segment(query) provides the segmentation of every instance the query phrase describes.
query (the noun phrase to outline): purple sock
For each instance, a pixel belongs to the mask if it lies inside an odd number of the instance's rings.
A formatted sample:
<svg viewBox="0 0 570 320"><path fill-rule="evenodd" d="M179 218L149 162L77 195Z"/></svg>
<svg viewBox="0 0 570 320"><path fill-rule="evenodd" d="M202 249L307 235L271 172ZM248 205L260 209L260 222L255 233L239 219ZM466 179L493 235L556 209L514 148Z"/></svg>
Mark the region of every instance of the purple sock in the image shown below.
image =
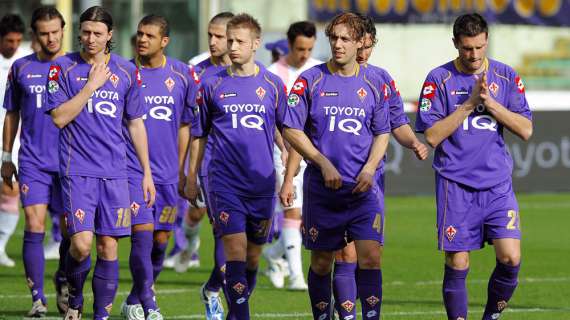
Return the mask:
<svg viewBox="0 0 570 320"><path fill-rule="evenodd" d="M163 266L163 262L165 258L165 254L167 246L168 246L168 242L165 243L153 242L153 245L151 253L151 258L153 269L153 279L155 283L157 281L156 280L162 270Z"/></svg>
<svg viewBox="0 0 570 320"><path fill-rule="evenodd" d="M507 265L498 261L489 281L488 288L488 299L483 318L485 320L497 319L501 312L505 309L517 286L518 282L518 274L520 269L520 265L514 266Z"/></svg>
<svg viewBox="0 0 570 320"><path fill-rule="evenodd" d="M251 297L251 295L254 290L256 286L257 280L257 275L258 269L250 270L246 268L246 278L248 286L248 293Z"/></svg>
<svg viewBox="0 0 570 320"><path fill-rule="evenodd" d="M468 302L466 284L466 278L470 269L460 270L456 270L446 265L445 266L445 271L443 283L443 295L444 303L448 317L448 319L452 319L454 320L461 317L467 319Z"/></svg>
<svg viewBox="0 0 570 320"><path fill-rule="evenodd" d="M132 234L131 239L131 251L129 263L131 272L133 279L133 287L127 299L127 304L131 305L140 303L142 306L145 313L145 318L148 314L148 311L158 309L152 289L153 281L153 266L151 262L151 252L153 244L153 231L137 231Z"/></svg>
<svg viewBox="0 0 570 320"><path fill-rule="evenodd" d="M107 319L111 311L114 298L118 288L119 268L118 260L109 261L98 258L95 265L92 283L94 298L93 309L94 315L94 319Z"/></svg>
<svg viewBox="0 0 570 320"><path fill-rule="evenodd" d="M313 272L310 267L308 275L308 288L311 304L313 316L313 319L317 320L324 319L331 319L331 313L330 315L331 308L330 304L331 300L331 273L321 276Z"/></svg>
<svg viewBox="0 0 570 320"><path fill-rule="evenodd" d="M223 271L225 264L225 257L224 253L223 242L220 238L215 236L214 239L215 240L214 247L214 259L215 265L213 269L206 285L206 289L210 291L217 292L221 288L225 288L224 284L225 276Z"/></svg>
<svg viewBox="0 0 570 320"><path fill-rule="evenodd" d="M70 241L69 237L63 237L60 243L59 250L59 260L58 267L55 278L56 286L60 286L67 281L66 276L66 259L69 249L70 245Z"/></svg>
<svg viewBox="0 0 570 320"><path fill-rule="evenodd" d="M227 318L229 319L236 318L234 319L246 320L250 319L248 297L249 299L248 291L249 293L246 275L246 263L239 261L227 261L226 266L226 284L228 295L226 299L229 305L229 310Z"/></svg>
<svg viewBox="0 0 570 320"><path fill-rule="evenodd" d="M69 308L81 310L83 306L83 287L86 279L91 267L91 260L89 256L82 261L78 261L73 258L68 251L66 265L66 275L69 286Z"/></svg>
<svg viewBox="0 0 570 320"><path fill-rule="evenodd" d="M26 277L27 283L32 295L32 302L33 302L39 299L45 304L47 303L46 297L44 296L43 289L45 264L43 244L45 233L37 233L26 231L24 232L23 249L23 253L22 253Z"/></svg>
<svg viewBox="0 0 570 320"><path fill-rule="evenodd" d="M362 319L380 319L381 306L382 300L382 271L378 269L359 269L357 271L357 282L358 294L360 298L362 310Z"/></svg>
<svg viewBox="0 0 570 320"><path fill-rule="evenodd" d="M347 316L353 315L353 319L356 319L356 310L355 305L357 288L356 287L355 272L357 267L357 263L335 262L333 277L333 292L335 300L335 307L341 319Z"/></svg>

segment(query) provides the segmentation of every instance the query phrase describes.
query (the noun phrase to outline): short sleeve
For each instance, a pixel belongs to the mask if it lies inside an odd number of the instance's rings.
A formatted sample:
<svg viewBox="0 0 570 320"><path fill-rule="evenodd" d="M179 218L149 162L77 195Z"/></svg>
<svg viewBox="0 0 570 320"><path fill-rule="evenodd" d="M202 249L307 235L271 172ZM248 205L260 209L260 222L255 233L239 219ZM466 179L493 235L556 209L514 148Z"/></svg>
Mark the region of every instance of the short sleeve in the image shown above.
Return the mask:
<svg viewBox="0 0 570 320"><path fill-rule="evenodd" d="M276 114L276 124L277 128L281 131L283 127L284 114L287 107L287 92L286 88L284 84L280 79L276 77L277 79L277 91Z"/></svg>
<svg viewBox="0 0 570 320"><path fill-rule="evenodd" d="M21 95L21 90L17 84L17 80L18 76L16 70L17 69L16 64L13 64L9 71L7 78L5 95L4 96L3 107L8 111L19 111L20 107Z"/></svg>
<svg viewBox="0 0 570 320"><path fill-rule="evenodd" d="M508 100L506 108L513 112L520 114L532 121L532 115L526 98L525 91L525 87L522 79L518 75L514 74L514 79L511 79L510 83L509 90Z"/></svg>
<svg viewBox="0 0 570 320"><path fill-rule="evenodd" d="M61 64L56 62L50 66L48 74L48 79L46 88L47 94L45 111L48 112L58 107L72 98L71 88L69 88L69 83L66 75L62 68Z"/></svg>
<svg viewBox="0 0 570 320"><path fill-rule="evenodd" d="M210 131L211 125L211 114L209 108L210 103L211 105L211 93L209 92L210 88L209 86L200 86L196 95L196 104L193 108L194 112L194 119L191 123L191 135L195 137L203 137L207 136Z"/></svg>
<svg viewBox="0 0 570 320"><path fill-rule="evenodd" d="M383 89L378 98L378 100L375 104L373 110L371 125L371 131L375 136L390 132L389 109L390 109L389 100L389 84L385 83L382 86Z"/></svg>
<svg viewBox="0 0 570 320"><path fill-rule="evenodd" d="M142 117L145 113L143 102L141 98L141 86L142 82L140 72L138 68L135 68L131 75L132 80L127 91L125 102L125 116L127 120L131 120L136 119Z"/></svg>
<svg viewBox="0 0 570 320"><path fill-rule="evenodd" d="M181 123L192 123L192 109L196 104L196 95L199 89L200 81L198 76L195 71L193 66L188 66L187 71L184 75L186 79L187 86L185 92L185 102L182 114Z"/></svg>
<svg viewBox="0 0 570 320"><path fill-rule="evenodd" d="M302 76L295 81L287 98L287 106L284 110L282 117L283 118L282 123L283 127L286 127L300 130L304 130L305 125L308 115L311 101L310 98L310 90L308 87L308 81Z"/></svg>
<svg viewBox="0 0 570 320"><path fill-rule="evenodd" d="M423 132L433 126L438 121L446 117L446 111L444 94L438 84L438 81L430 74L426 79L421 90L415 126L417 132Z"/></svg>
<svg viewBox="0 0 570 320"><path fill-rule="evenodd" d="M391 78L391 76L387 74L386 77L388 88L388 92L389 118L391 130L393 130L401 126L409 123L410 121L404 111L404 106L403 101L399 92L396 85L395 80Z"/></svg>

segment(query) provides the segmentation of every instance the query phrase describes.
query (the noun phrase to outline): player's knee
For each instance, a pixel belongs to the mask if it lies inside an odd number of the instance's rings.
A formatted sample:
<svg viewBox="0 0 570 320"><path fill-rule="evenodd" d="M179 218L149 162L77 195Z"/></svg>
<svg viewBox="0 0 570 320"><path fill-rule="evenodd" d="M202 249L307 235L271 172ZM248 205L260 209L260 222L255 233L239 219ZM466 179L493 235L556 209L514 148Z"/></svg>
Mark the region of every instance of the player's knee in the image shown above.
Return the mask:
<svg viewBox="0 0 570 320"><path fill-rule="evenodd" d="M26 231L37 233L41 233L45 232L45 219L41 219L36 215L26 215L25 227Z"/></svg>
<svg viewBox="0 0 570 320"><path fill-rule="evenodd" d="M106 260L115 260L117 255L118 242L115 238L108 236L102 236L97 238L97 242L96 246L97 252L98 257L102 258Z"/></svg>
<svg viewBox="0 0 570 320"><path fill-rule="evenodd" d="M446 253L446 265L456 270L464 270L468 268L469 268L469 257L468 253L464 252L460 252L456 253Z"/></svg>
<svg viewBox="0 0 570 320"><path fill-rule="evenodd" d="M380 259L381 261L380 253L377 251L371 251L364 254L361 254L360 258L359 256L358 258L358 262L359 268L366 269L380 269L381 263Z"/></svg>
<svg viewBox="0 0 570 320"><path fill-rule="evenodd" d="M69 252L74 259L78 261L82 261L90 256L91 248L92 244L91 241L83 240L85 241L72 241L69 251Z"/></svg>
<svg viewBox="0 0 570 320"><path fill-rule="evenodd" d="M240 241L224 241L224 249L225 255L227 260L234 261L242 261L247 260L247 244Z"/></svg>
<svg viewBox="0 0 570 320"><path fill-rule="evenodd" d="M311 255L311 270L315 273L319 275L326 275L332 271L332 266L334 255L334 253L313 251Z"/></svg>
<svg viewBox="0 0 570 320"><path fill-rule="evenodd" d="M163 243L167 243L170 237L171 233L171 231L160 230L156 230L154 233L154 242Z"/></svg>
<svg viewBox="0 0 570 320"><path fill-rule="evenodd" d="M188 220L187 222L189 226L193 226L199 223L205 214L207 209L203 208L190 208L188 216Z"/></svg>
<svg viewBox="0 0 570 320"><path fill-rule="evenodd" d="M501 263L510 266L517 266L519 265L521 260L521 256L520 252L512 252L510 253L502 254L497 256L497 260Z"/></svg>

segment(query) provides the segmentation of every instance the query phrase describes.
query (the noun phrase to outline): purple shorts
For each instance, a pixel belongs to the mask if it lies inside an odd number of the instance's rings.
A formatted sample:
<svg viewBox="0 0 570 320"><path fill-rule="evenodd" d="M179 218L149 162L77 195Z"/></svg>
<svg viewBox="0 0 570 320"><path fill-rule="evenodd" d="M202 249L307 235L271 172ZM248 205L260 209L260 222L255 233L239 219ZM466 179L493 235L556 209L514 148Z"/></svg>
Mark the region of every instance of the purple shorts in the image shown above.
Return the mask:
<svg viewBox="0 0 570 320"><path fill-rule="evenodd" d="M512 182L510 179L498 185L486 190L477 190L450 180L436 174L437 227L438 233L438 250L455 252L462 251L469 251L483 248L485 241L489 242L494 239L508 238L521 239L519 208L512 186Z"/></svg>
<svg viewBox="0 0 570 320"><path fill-rule="evenodd" d="M33 168L26 167L22 167L19 172L20 196L22 202L22 206L26 207L39 204L48 204L48 208L52 217L58 217L62 215L64 211L62 200L61 185L58 172L49 172Z"/></svg>
<svg viewBox="0 0 570 320"><path fill-rule="evenodd" d="M320 172L309 166L305 171L303 190L304 194L303 211L303 225L302 230L304 247L309 250L335 251L343 248L347 244L347 239L358 240L374 240L383 245L384 224L383 191L377 184L366 193L351 194L355 185L344 182L342 187L337 190L326 188Z"/></svg>
<svg viewBox="0 0 570 320"><path fill-rule="evenodd" d="M270 233L275 203L275 197L250 197L238 195L230 193L216 192L210 192L209 197L212 208L214 221L213 228L218 229L213 232L221 236L231 234L245 232L248 240L256 244L261 245L267 243Z"/></svg>
<svg viewBox="0 0 570 320"><path fill-rule="evenodd" d="M132 213L132 225L147 224L154 224L154 230L161 230L170 231L174 230L178 213L178 195L177 184L155 184L156 192L156 201L152 208L147 208L144 200L144 196L142 188L142 181L137 179L129 179L129 190Z"/></svg>
<svg viewBox="0 0 570 320"><path fill-rule="evenodd" d="M129 204L128 183L127 179L108 179L80 176L66 176L60 178L62 190L64 209L68 232L71 235L84 231L91 231L98 235L102 235L119 237L124 236L129 236L131 232L131 209Z"/></svg>

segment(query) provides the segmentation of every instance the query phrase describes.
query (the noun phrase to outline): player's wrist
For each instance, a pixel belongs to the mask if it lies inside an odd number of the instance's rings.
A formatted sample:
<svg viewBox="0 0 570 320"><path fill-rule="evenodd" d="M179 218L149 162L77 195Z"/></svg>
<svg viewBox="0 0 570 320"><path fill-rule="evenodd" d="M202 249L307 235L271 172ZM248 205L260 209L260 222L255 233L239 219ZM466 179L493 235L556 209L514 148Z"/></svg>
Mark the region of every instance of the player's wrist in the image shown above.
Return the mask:
<svg viewBox="0 0 570 320"><path fill-rule="evenodd" d="M3 151L2 154L2 160L3 164L5 162L12 162L12 154L11 152Z"/></svg>

